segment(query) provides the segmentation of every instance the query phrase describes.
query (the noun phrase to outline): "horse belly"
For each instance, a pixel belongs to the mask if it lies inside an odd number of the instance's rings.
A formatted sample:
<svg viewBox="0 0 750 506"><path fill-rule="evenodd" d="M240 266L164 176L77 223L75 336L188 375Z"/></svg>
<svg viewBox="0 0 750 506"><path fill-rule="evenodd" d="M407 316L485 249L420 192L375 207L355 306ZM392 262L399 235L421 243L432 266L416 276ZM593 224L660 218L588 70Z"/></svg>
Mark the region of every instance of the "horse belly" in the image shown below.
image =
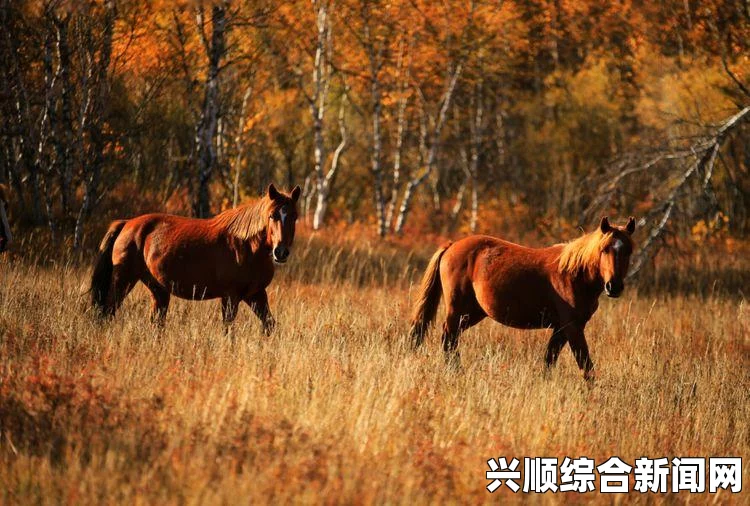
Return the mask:
<svg viewBox="0 0 750 506"><path fill-rule="evenodd" d="M168 265L161 265L159 268L151 269L153 277L166 289L172 294L177 297L190 300L198 300L211 299L223 296L225 291L215 279L211 280L178 266L172 268Z"/></svg>
<svg viewBox="0 0 750 506"><path fill-rule="evenodd" d="M171 294L179 298L189 300L208 300L223 297L223 292L212 286L201 285L200 283L194 283L189 285L173 285L170 289Z"/></svg>
<svg viewBox="0 0 750 506"><path fill-rule="evenodd" d="M235 265L233 256L215 255L198 255L199 261L189 255L171 257L167 256L159 262L154 262L152 273L159 283L177 297L190 300L202 300L226 297L246 298L266 288L273 278L274 270L272 265L262 265L271 263L269 258L256 259L242 266Z"/></svg>
<svg viewBox="0 0 750 506"><path fill-rule="evenodd" d="M534 329L547 328L555 325L557 319L552 309L546 305L537 303L525 304L519 301L496 301L489 316L496 321L507 326L520 329Z"/></svg>
<svg viewBox="0 0 750 506"><path fill-rule="evenodd" d="M194 244L190 247L171 246L165 241L154 238L147 249L146 264L151 275L158 283L172 294L180 298L192 300L200 300L218 298L226 295L229 290L225 277L220 271L222 265L226 266L226 262L231 259L216 259L216 254L198 244Z"/></svg>
<svg viewBox="0 0 750 506"><path fill-rule="evenodd" d="M489 317L498 322L513 328L528 329L546 328L557 324L557 315L548 284L542 279L532 273L517 273L500 271L487 278L474 283L474 288L478 301Z"/></svg>

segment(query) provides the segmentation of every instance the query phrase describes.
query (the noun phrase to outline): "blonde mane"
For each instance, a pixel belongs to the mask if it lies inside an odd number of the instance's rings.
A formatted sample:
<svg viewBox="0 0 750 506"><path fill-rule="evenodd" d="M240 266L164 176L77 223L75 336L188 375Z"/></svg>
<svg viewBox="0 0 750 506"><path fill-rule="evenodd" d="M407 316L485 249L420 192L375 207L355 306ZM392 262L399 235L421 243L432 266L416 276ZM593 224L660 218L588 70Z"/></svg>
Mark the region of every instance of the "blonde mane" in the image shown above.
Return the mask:
<svg viewBox="0 0 750 506"><path fill-rule="evenodd" d="M558 260L558 266L559 272L563 273L578 274L584 272L590 277L594 277L598 272L601 252L607 244L612 239L612 232L603 233L598 228L597 230L572 241L564 244Z"/></svg>
<svg viewBox="0 0 750 506"><path fill-rule="evenodd" d="M249 241L259 236L265 231L268 221L268 217L272 211L273 201L267 197L260 198L260 200L227 210L214 217L214 221L216 225L225 229L232 235L243 241Z"/></svg>

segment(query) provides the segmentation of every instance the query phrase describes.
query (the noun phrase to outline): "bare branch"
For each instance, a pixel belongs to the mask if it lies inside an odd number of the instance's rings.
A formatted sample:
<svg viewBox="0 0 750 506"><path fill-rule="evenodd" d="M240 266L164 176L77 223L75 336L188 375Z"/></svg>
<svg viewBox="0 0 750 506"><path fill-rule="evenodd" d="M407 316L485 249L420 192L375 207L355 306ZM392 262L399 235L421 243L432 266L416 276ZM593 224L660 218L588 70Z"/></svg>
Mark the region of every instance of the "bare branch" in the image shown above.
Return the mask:
<svg viewBox="0 0 750 506"><path fill-rule="evenodd" d="M712 176L715 162L725 140L735 129L750 117L750 105L722 123L712 136L707 136L707 140L700 141L690 148L695 159L681 175L674 187L650 215L661 216L657 224L652 228L646 241L642 244L641 248L634 258L634 263L629 276L635 276L643 267L647 259L658 251L656 247L657 241L662 237L673 214L689 183L696 174L704 174L702 186L705 190ZM652 167L665 157L657 158L646 166Z"/></svg>

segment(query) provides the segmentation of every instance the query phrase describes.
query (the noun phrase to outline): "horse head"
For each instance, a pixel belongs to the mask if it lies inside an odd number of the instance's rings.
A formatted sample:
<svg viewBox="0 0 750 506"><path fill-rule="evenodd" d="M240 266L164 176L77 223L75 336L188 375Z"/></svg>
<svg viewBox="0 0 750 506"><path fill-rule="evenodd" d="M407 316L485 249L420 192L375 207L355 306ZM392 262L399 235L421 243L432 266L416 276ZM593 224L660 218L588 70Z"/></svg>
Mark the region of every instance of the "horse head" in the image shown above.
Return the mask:
<svg viewBox="0 0 750 506"><path fill-rule="evenodd" d="M280 264L287 261L294 240L296 221L298 217L297 204L301 191L298 185L289 194L278 191L272 183L268 188L267 195L270 202L267 232L267 242L271 249L273 261Z"/></svg>
<svg viewBox="0 0 750 506"><path fill-rule="evenodd" d="M603 217L600 224L600 230L605 240L602 244L599 263L600 275L604 282L604 290L609 297L616 298L620 296L624 289L624 280L628 272L633 246L632 235L635 230L636 222L631 216L625 226L615 226L610 224L607 217Z"/></svg>

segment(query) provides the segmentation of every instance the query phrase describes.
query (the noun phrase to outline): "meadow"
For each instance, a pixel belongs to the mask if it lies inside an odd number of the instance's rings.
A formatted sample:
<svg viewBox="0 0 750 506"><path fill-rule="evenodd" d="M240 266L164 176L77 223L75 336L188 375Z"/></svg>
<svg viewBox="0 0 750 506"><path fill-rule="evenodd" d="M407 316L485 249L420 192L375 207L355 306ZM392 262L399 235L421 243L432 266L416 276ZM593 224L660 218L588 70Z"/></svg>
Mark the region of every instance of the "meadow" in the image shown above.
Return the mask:
<svg viewBox="0 0 750 506"><path fill-rule="evenodd" d="M598 374L594 384L584 382L567 347L550 377L543 376L543 357L549 331L516 331L487 320L461 336L462 371L445 367L435 330L420 351L412 352L406 340L409 312L420 275L433 246L425 243L414 251L377 243L328 243L305 236L298 239L289 264L279 269L268 295L280 327L268 338L247 307L242 307L230 338L224 334L218 301L193 303L173 299L164 329L148 324L149 298L144 288L136 288L112 322L98 322L87 308L85 289L89 272L85 261L45 262L6 255L0 263L0 504L68 504L447 503L492 503L508 501L613 503L625 498L600 494L513 494L504 487L490 495L485 488L488 458L588 456L600 463L614 454L630 464L638 457L743 456L743 483L750 483L747 458L750 454L750 317L742 289L748 280L747 257L739 252L719 262L706 253L693 263L663 266L615 301L604 297L586 332ZM672 502L747 503L747 494L721 493L694 497L686 493L666 496ZM665 497L635 493L626 502L649 504Z"/></svg>

